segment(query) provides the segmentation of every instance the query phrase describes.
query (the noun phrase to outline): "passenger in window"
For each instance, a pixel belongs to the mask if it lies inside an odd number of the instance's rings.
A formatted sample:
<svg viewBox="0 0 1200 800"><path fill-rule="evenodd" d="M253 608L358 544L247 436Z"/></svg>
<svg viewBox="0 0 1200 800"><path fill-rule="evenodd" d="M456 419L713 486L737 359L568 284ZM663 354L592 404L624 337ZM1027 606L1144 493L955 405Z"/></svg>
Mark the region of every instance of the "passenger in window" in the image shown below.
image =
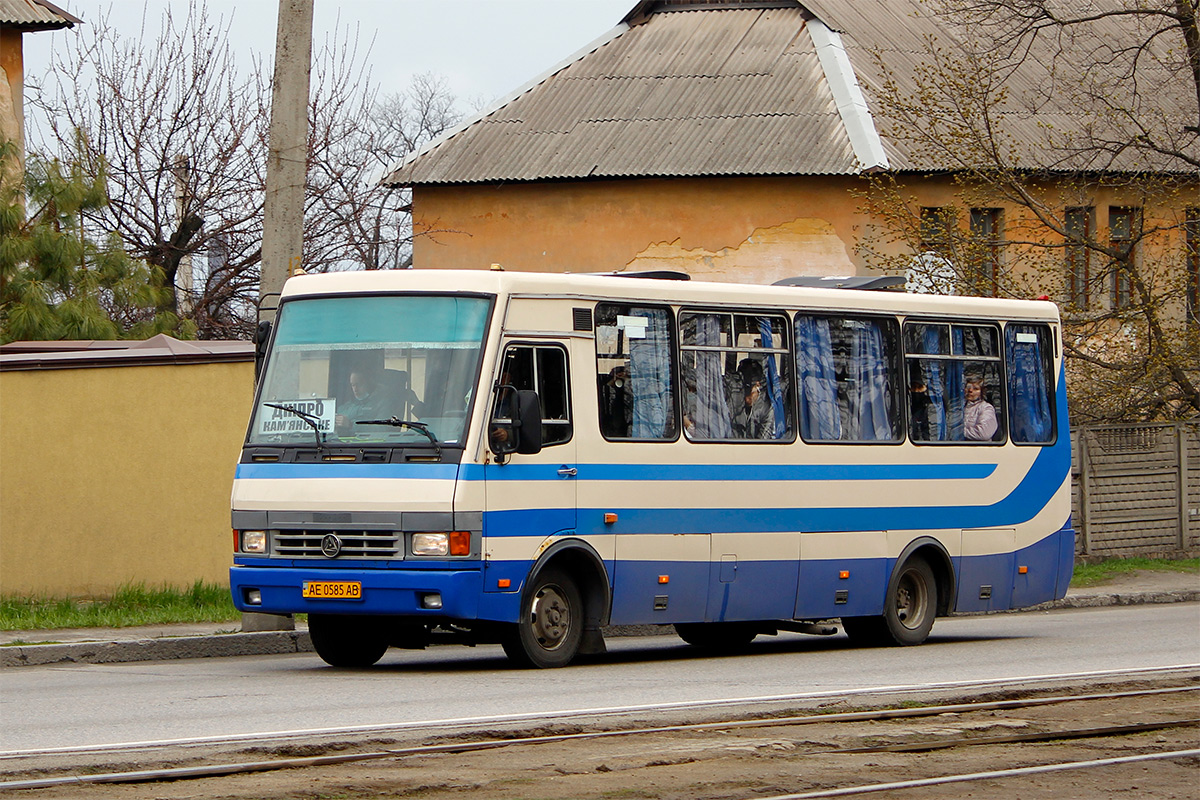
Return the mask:
<svg viewBox="0 0 1200 800"><path fill-rule="evenodd" d="M911 439L919 441L928 441L931 437L931 430L929 417L931 401L925 382L917 378L912 381L910 386L911 432Z"/></svg>
<svg viewBox="0 0 1200 800"><path fill-rule="evenodd" d="M764 375L761 364L748 357L739 364L738 371L741 376L744 396L743 403L733 412L732 425L734 438L749 439L773 439L775 435L774 411L766 392Z"/></svg>
<svg viewBox="0 0 1200 800"><path fill-rule="evenodd" d="M964 435L967 440L990 441L999 427L995 408L984 397L983 377L977 374L968 374L965 379L965 403L963 425Z"/></svg>
<svg viewBox="0 0 1200 800"><path fill-rule="evenodd" d="M631 429L632 417L632 405L629 401L626 366L620 364L611 370L606 381L600 386L599 397L600 403L601 431L607 438L627 438Z"/></svg>

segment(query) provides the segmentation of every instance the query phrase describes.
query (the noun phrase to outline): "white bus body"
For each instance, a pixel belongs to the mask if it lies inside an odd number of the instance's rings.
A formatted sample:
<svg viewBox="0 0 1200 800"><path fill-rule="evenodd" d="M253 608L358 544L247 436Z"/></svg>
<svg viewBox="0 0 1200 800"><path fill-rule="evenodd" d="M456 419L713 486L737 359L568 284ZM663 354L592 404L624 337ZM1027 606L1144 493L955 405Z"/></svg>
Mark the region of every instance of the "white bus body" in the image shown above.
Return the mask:
<svg viewBox="0 0 1200 800"><path fill-rule="evenodd" d="M512 659L533 666L564 666L578 653L603 651L603 625L672 624L692 644L717 648L744 644L757 635L839 619L853 639L913 645L926 639L936 614L1024 607L1064 596L1072 569L1075 541L1070 516L1070 450L1058 312L1051 303L852 290L754 286L597 275L409 270L293 277L284 290L231 497L236 550L230 588L242 611L308 615L315 648L332 665L370 665L390 646L421 647L441 636L471 643L501 641Z"/></svg>

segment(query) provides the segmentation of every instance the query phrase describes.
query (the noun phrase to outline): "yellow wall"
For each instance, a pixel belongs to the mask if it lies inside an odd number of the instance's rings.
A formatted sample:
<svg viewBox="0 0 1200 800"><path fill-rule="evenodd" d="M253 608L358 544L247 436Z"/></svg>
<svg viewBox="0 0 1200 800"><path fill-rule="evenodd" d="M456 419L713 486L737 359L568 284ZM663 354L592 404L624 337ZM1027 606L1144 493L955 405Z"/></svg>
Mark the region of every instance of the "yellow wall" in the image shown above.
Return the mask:
<svg viewBox="0 0 1200 800"><path fill-rule="evenodd" d="M420 268L485 268L496 262L511 270L551 272L590 272L626 269L676 269L706 280L764 283L795 275L855 275L853 252L855 229L862 221L850 188L858 183L852 178L702 178L520 184L500 186L420 187L414 192L415 222L414 265Z"/></svg>
<svg viewBox="0 0 1200 800"><path fill-rule="evenodd" d="M0 591L6 594L103 595L128 582L187 586L196 580L225 583L231 558L229 499L233 476L252 401L253 363L232 363L13 371L0 373Z"/></svg>

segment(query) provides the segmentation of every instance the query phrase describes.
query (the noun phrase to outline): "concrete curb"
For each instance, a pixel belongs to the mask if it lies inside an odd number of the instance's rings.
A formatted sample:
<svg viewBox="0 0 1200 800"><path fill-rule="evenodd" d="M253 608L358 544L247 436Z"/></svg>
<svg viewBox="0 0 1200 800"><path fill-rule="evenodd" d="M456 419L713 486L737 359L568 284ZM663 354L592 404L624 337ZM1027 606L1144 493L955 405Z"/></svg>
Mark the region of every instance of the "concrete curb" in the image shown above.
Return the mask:
<svg viewBox="0 0 1200 800"><path fill-rule="evenodd" d="M1128 593L1088 595L1070 597L1038 605L1022 611L1036 611L1063 608L1088 608L1093 607L1193 602L1200 601L1200 589L1180 591L1135 592Z"/></svg>
<svg viewBox="0 0 1200 800"><path fill-rule="evenodd" d="M0 648L0 667L34 666L71 663L104 664L200 658L311 652L312 646L307 631L280 631L225 634L121 641L60 644L18 645Z"/></svg>
<svg viewBox="0 0 1200 800"><path fill-rule="evenodd" d="M273 631L159 638L128 641L104 641L64 644L15 645L0 648L0 668L62 664L107 664L201 658L300 653L313 652L308 631ZM1110 606L1157 604L1200 601L1199 590L1082 595L1070 597L1010 613ZM670 625L636 625L605 628L605 635L610 637L660 635L670 631Z"/></svg>

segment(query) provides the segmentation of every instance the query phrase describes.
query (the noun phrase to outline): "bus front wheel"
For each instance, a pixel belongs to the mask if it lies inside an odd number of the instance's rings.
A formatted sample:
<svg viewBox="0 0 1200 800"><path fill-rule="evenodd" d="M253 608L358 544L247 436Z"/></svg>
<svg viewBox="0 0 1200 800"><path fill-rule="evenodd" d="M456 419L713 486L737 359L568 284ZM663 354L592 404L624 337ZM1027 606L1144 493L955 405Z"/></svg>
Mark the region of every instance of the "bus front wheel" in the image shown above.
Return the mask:
<svg viewBox="0 0 1200 800"><path fill-rule="evenodd" d="M502 640L503 649L511 661L520 666L542 668L554 668L568 665L578 653L582 639L583 617L583 604L581 594L573 579L567 573L554 569L548 569L541 572L533 581L522 603L520 620L507 631Z"/></svg>
<svg viewBox="0 0 1200 800"><path fill-rule="evenodd" d="M310 614L308 623L310 636L315 652L328 664L335 667L364 668L374 665L384 655L389 645L386 637L375 620L365 616Z"/></svg>
<svg viewBox="0 0 1200 800"><path fill-rule="evenodd" d="M911 558L902 566L890 588L882 617L849 617L842 620L844 630L853 643L867 645L918 645L925 641L931 631L936 614L937 600L936 578L930 565L923 558Z"/></svg>

